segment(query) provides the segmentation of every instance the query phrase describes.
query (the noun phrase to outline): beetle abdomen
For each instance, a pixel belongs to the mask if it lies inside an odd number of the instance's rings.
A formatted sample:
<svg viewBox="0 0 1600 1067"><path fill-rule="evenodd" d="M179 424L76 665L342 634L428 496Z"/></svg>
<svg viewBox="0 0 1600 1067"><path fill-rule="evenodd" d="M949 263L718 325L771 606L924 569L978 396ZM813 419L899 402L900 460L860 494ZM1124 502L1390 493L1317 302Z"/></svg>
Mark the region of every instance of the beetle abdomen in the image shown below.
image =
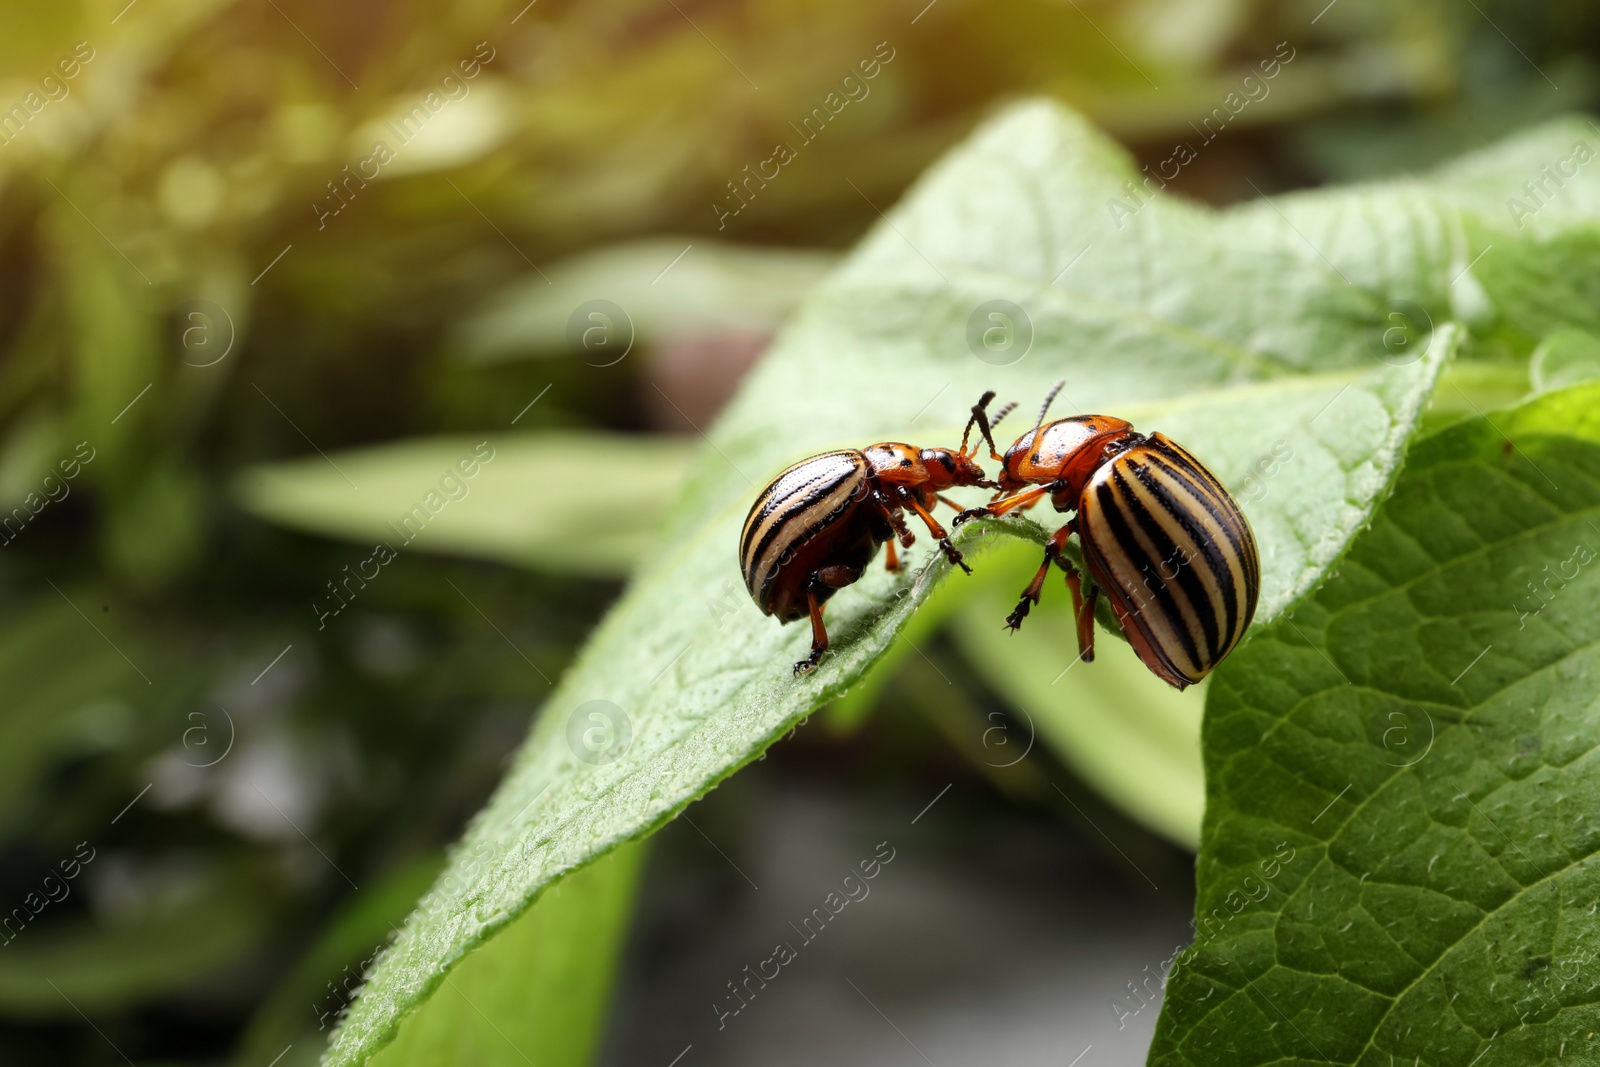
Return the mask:
<svg viewBox="0 0 1600 1067"><path fill-rule="evenodd" d="M810 457L785 470L758 496L746 518L740 540L740 563L747 590L764 613L771 614L773 585L785 563L799 555L802 548L843 521L867 493L868 464L861 451L841 450Z"/></svg>
<svg viewBox="0 0 1600 1067"><path fill-rule="evenodd" d="M1098 468L1080 499L1078 527L1089 575L1106 591L1126 634L1147 667L1178 687L1200 681L1239 641L1252 619L1260 584L1258 552L1248 522L1227 490L1185 449L1158 433Z"/></svg>

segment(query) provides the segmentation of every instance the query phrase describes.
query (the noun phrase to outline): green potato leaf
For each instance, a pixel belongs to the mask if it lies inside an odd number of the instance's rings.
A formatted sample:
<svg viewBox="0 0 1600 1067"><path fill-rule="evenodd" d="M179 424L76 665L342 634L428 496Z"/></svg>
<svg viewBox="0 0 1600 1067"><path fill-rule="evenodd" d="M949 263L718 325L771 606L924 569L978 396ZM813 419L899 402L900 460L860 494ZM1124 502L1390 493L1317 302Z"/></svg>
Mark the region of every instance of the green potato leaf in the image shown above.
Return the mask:
<svg viewBox="0 0 1600 1067"><path fill-rule="evenodd" d="M614 851L560 883L448 977L443 995L430 999L374 1061L378 1065L454 1063L496 1067L585 1067L593 1061L600 1042L610 990L627 929L646 846L640 841Z"/></svg>
<svg viewBox="0 0 1600 1067"><path fill-rule="evenodd" d="M1600 1023L1600 929L1593 918L1600 889L1600 826L1596 825L1597 678L1600 674L1600 386L1591 384L1543 394L1513 412L1469 420L1418 443L1395 491L1328 583L1244 648L1213 675L1203 732L1207 801L1198 878L1196 943L1175 962L1150 1060L1151 1064L1443 1064L1495 1067L1553 1061L1593 1062Z"/></svg>
<svg viewBox="0 0 1600 1067"><path fill-rule="evenodd" d="M930 556L924 535L911 573L893 577L877 567L828 605L833 652L815 673L796 680L788 669L809 647L809 632L761 617L743 590L735 557L740 522L760 486L788 463L826 448L909 438L920 444L956 445L968 406L987 388L1025 405L1002 436L1019 433L1052 380L1067 379L1056 413L1113 412L1184 442L1239 495L1262 549L1263 585L1256 625L1268 625L1323 578L1387 492L1442 366L1466 337L1455 321L1454 293L1473 279L1464 208L1427 182L1281 197L1218 214L1137 190L1140 173L1114 144L1056 105L1026 104L998 117L926 176L844 264L812 293L710 435L650 558L552 696L497 793L472 824L442 880L380 960L325 1057L328 1064L361 1064L404 1031L404 1019L444 989L446 974L523 913L555 880L659 826L866 674L950 568ZM960 539L981 574L986 541L1009 533L1039 542L1046 530L1027 518L964 527ZM1416 303L1427 321L1391 321L1400 301ZM496 858L480 866L470 858L484 848ZM1077 653L1062 647L1058 671Z"/></svg>
<svg viewBox="0 0 1600 1067"><path fill-rule="evenodd" d="M442 866L443 857L430 855L390 872L360 890L342 904L289 971L257 1009L238 1044L234 1059L239 1065L270 1061L288 1046L294 1046L278 1067L305 1067L319 1059L322 1035L335 1023L347 1000L345 986L358 987L364 962L373 956L433 881Z"/></svg>

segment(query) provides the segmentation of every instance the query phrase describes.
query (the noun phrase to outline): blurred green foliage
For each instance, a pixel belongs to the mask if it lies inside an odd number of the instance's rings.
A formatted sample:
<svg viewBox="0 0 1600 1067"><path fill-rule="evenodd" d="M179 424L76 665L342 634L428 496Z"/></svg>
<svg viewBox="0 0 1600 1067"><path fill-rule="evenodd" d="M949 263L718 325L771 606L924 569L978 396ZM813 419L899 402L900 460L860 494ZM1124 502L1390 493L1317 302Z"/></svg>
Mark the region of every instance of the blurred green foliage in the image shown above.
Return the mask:
<svg viewBox="0 0 1600 1067"><path fill-rule="evenodd" d="M0 962L0 1060L99 1063L107 1050L81 1011L138 1062L210 1062L317 1048L328 983L369 957L502 773L502 759L610 598L629 543L600 565L523 544L519 569L470 561L485 532L403 554L323 629L313 607L371 548L275 528L250 514L287 514L263 479L283 459L333 477L319 454L442 434L500 442L528 434L692 435L706 424L800 290L934 159L1004 97L1043 92L1068 101L1154 162L1281 40L1295 42L1294 67L1172 190L1209 201L1412 168L1592 99L1598 15L1588 4L1413 4L1164 0L903 4L470 0L454 4L87 0L12 9L0 41L0 108L24 107L0 143L0 518L8 513L0 585L0 908L21 904L82 840L98 851L65 898L37 912ZM882 41L895 51L865 96L720 229L714 204ZM553 503L646 529L659 499L620 471L563 454L548 459ZM615 276L639 334L626 360L598 368L565 347L562 302ZM375 179L349 180L379 138L482 43L494 54ZM1548 341L1534 369L1557 385L1594 357L1588 336ZM925 708L938 729L950 701L892 676L875 698ZM1491 373L1465 387L1481 402L1522 391ZM66 57L93 53L71 78L40 87ZM687 445L663 448L659 488ZM62 480L81 442L95 457ZM1525 355L1533 335L1502 341Z"/></svg>

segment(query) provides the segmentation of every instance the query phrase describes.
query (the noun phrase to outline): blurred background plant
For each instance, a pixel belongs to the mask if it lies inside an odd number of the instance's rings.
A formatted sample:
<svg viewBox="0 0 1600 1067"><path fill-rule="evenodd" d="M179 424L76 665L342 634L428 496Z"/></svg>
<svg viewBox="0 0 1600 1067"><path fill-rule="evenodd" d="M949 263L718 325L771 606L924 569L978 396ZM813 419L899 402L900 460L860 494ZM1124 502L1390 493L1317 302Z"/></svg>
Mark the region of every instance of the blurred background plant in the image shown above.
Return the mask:
<svg viewBox="0 0 1600 1067"><path fill-rule="evenodd" d="M1283 40L1294 62L1168 189L1207 202L1407 171L1594 99L1600 9L1587 4L1188 1L852 3L466 0L452 5L99 0L16 8L0 46L0 379L0 691L0 902L18 907L0 962L0 1060L112 1063L105 1035L136 1062L266 1062L289 1042L310 1063L370 953L435 875L444 848L483 801L561 668L627 578L708 424L801 294L928 164L1005 98L1043 92L1079 107L1153 165ZM1183 880L1199 822L1198 696L1155 688L1115 641L1097 671L1068 676L1050 704L1074 713L1024 724L1011 662L1068 640L1058 613L1003 644L991 625L1015 578L1000 577L920 619L899 660L773 756L801 776L845 765L852 783L992 781L996 803L1053 815L1076 829L1113 822L1140 863ZM892 55L861 96L772 180L733 190L882 41ZM372 546L482 441L495 458L373 579ZM600 349L574 342L573 313L598 298L603 308ZM1036 729L1046 773L995 776ZM427 123L403 145L389 125L421 106ZM397 147L376 177L362 169L380 138ZM667 855L649 868L645 893L685 862ZM932 679L919 652L949 665Z"/></svg>

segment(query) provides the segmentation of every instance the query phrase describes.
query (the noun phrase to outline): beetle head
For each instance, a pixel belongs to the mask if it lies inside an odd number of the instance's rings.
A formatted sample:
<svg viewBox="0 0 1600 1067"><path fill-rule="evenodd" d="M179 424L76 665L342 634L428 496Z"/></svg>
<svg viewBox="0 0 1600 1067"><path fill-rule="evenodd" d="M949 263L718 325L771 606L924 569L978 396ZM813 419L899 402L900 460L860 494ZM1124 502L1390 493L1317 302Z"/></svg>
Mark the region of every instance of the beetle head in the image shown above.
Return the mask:
<svg viewBox="0 0 1600 1067"><path fill-rule="evenodd" d="M969 453L943 448L923 449L919 457L928 475L927 486L936 492L955 486L976 486L993 489L997 483L988 480L983 470Z"/></svg>

